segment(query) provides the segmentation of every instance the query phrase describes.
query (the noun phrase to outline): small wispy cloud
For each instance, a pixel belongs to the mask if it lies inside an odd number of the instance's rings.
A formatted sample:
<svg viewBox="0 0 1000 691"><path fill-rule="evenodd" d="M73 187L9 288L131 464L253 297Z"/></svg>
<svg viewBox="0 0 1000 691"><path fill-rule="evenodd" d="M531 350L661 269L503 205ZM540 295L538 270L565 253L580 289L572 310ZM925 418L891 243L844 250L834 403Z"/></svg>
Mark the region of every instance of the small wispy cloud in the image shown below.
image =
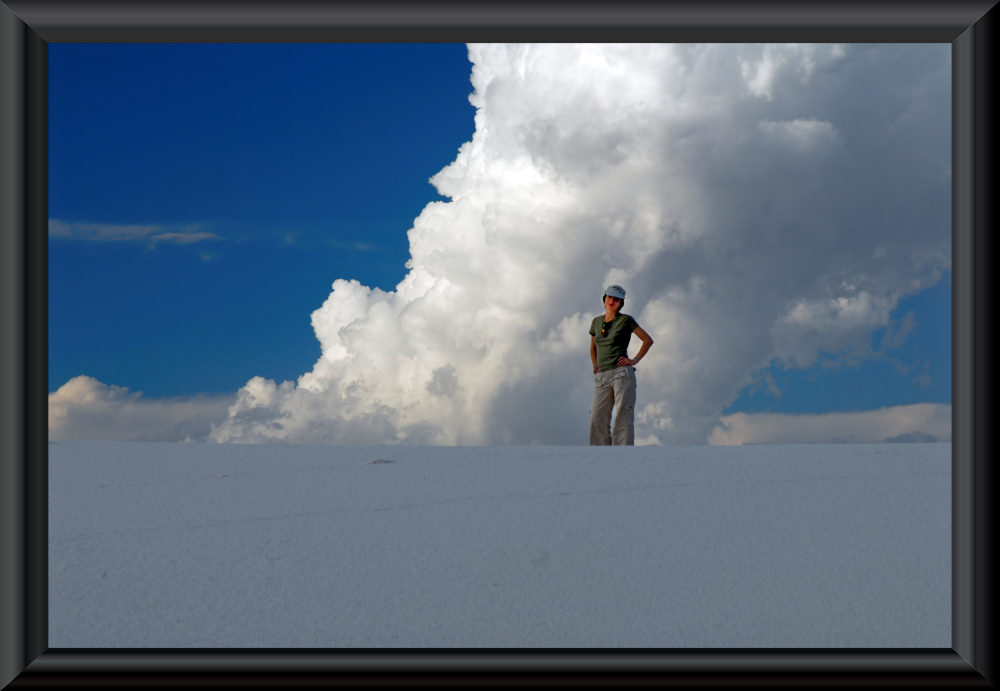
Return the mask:
<svg viewBox="0 0 1000 691"><path fill-rule="evenodd" d="M49 238L62 238L72 240L95 242L114 242L143 243L151 250L162 244L177 244L186 245L222 239L219 235L203 230L200 224L176 225L141 224L116 224L85 222L69 222L58 219L49 219Z"/></svg>
<svg viewBox="0 0 1000 691"><path fill-rule="evenodd" d="M346 241L331 239L327 243L333 248L359 252L373 252L378 250L378 247L374 244L356 240Z"/></svg>
<svg viewBox="0 0 1000 691"><path fill-rule="evenodd" d="M205 241L221 239L217 234L206 232L165 232L150 237L149 242L151 247L159 243L164 242L178 244L191 244Z"/></svg>
<svg viewBox="0 0 1000 691"><path fill-rule="evenodd" d="M709 437L709 444L722 445L799 443L853 443L951 441L951 406L947 404L932 404L926 403L883 408L878 410L808 415L804 414L738 413L723 417Z"/></svg>
<svg viewBox="0 0 1000 691"><path fill-rule="evenodd" d="M152 235L163 231L162 226L154 225L136 225L108 224L84 222L67 222L56 219L49 219L49 235L52 237L103 242L129 242L142 241Z"/></svg>

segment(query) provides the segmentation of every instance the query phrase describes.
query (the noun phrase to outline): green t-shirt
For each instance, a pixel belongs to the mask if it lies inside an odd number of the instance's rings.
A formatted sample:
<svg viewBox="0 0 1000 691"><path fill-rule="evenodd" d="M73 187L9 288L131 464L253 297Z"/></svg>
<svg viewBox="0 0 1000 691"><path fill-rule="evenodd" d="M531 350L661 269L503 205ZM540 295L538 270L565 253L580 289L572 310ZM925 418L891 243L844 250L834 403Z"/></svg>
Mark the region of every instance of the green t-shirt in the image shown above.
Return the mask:
<svg viewBox="0 0 1000 691"><path fill-rule="evenodd" d="M638 325L632 316L625 314L619 314L610 323L604 324L604 314L593 319L589 333L593 336L597 351L597 362L598 370L602 371L616 368L618 359L622 357L628 357L627 349L633 332ZM600 332L604 329L604 335Z"/></svg>

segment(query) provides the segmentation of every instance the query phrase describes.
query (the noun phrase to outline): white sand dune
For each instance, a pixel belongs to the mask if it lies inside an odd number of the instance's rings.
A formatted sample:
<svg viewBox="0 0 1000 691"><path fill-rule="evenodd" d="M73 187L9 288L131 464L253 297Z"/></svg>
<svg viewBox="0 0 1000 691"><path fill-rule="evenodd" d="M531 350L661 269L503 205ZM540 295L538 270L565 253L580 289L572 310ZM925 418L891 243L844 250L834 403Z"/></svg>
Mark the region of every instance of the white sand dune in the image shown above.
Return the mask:
<svg viewBox="0 0 1000 691"><path fill-rule="evenodd" d="M307 647L336 648L489 647L601 648L770 647L951 647L951 444L802 445L727 447L355 447L105 442L50 442L49 647Z"/></svg>

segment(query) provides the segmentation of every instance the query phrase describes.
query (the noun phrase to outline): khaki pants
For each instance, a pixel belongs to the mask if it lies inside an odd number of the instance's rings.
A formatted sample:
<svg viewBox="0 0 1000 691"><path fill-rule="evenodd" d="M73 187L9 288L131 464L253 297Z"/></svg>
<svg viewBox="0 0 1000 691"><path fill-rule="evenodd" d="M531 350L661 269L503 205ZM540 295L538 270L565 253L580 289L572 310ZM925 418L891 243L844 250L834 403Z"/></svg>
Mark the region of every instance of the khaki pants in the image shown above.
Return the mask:
<svg viewBox="0 0 1000 691"><path fill-rule="evenodd" d="M634 368L630 365L609 370L600 371L595 374L595 389L590 414L590 445L634 445L634 410L636 399L636 381ZM613 428L611 427L612 408L616 408Z"/></svg>

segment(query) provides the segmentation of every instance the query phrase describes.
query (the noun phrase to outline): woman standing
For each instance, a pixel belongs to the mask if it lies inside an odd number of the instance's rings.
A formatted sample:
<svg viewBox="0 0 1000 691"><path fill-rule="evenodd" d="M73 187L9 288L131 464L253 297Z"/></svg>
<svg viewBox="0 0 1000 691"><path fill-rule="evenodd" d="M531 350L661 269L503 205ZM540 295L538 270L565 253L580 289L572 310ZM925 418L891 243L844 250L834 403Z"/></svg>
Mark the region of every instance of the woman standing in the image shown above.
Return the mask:
<svg viewBox="0 0 1000 691"><path fill-rule="evenodd" d="M591 341L590 351L595 379L595 387L590 416L590 445L634 445L634 410L636 398L636 383L634 366L643 358L653 343L653 339L640 327L632 316L620 312L624 305L625 291L620 285L607 286L603 299L604 314L593 319L590 329ZM627 349L633 332L642 340L642 344L634 359L628 357ZM617 407L613 429L611 423L612 407Z"/></svg>

